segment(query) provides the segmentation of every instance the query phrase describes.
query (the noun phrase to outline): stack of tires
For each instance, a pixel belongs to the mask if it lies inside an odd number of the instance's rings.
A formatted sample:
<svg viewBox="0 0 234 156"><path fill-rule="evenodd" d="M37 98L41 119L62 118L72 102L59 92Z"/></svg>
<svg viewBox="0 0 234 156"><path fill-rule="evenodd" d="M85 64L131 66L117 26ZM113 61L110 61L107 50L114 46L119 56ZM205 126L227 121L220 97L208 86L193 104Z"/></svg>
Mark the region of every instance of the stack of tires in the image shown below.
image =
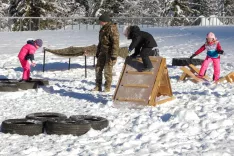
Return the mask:
<svg viewBox="0 0 234 156"><path fill-rule="evenodd" d="M105 118L97 116L83 115L73 115L68 118L66 115L60 113L46 112L41 112L39 113L34 113L26 115L26 117L22 119L10 119L3 121L1 127L1 131L4 133L16 134L34 136L32 135L37 135L42 133L51 134L63 135L67 135L71 134L72 135L79 136L84 134L88 132L91 128L95 130L101 130L109 126L109 121Z"/></svg>

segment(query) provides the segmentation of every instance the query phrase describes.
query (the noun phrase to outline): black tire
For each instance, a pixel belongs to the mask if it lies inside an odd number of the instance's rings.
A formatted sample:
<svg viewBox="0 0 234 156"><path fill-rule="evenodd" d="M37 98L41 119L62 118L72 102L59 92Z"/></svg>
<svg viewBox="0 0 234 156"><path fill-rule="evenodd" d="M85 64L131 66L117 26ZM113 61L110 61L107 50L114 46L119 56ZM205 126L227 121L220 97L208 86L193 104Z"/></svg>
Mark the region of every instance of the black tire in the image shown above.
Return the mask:
<svg viewBox="0 0 234 156"><path fill-rule="evenodd" d="M71 118L70 119L78 121L81 120L85 120L91 123L91 127L95 130L101 130L107 127L108 127L109 123L109 121L105 118L97 116L81 115L73 115L69 117Z"/></svg>
<svg viewBox="0 0 234 156"><path fill-rule="evenodd" d="M72 135L78 136L82 135L86 133L90 130L91 126L91 124L89 122L85 120L81 120L77 121L69 119L61 120L56 120L51 119L51 120L46 121L45 125L45 129L47 134L67 135L71 134Z"/></svg>
<svg viewBox="0 0 234 156"><path fill-rule="evenodd" d="M25 135L31 136L36 135L43 133L43 122L37 120L25 119L9 119L4 121L3 120L1 127L1 131L4 133L16 134Z"/></svg>
<svg viewBox="0 0 234 156"><path fill-rule="evenodd" d="M196 66L197 65L201 65L204 60L200 59L196 59L184 58L173 58L172 61L172 66L186 66L190 64L192 64Z"/></svg>
<svg viewBox="0 0 234 156"><path fill-rule="evenodd" d="M67 119L67 116L63 114L59 113L51 112L37 112L39 113L34 113L26 115L26 118L29 119L33 119L42 121L46 121L50 119L62 119L60 120L65 119Z"/></svg>

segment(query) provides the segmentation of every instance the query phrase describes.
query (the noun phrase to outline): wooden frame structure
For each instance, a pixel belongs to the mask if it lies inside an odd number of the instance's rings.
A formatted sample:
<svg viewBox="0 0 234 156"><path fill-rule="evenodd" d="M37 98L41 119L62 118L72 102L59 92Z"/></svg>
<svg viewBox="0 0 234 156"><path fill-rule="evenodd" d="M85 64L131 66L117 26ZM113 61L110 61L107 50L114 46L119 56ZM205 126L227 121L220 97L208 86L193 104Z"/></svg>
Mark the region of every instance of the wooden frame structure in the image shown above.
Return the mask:
<svg viewBox="0 0 234 156"><path fill-rule="evenodd" d="M132 59L129 57L126 58L118 84L113 97L114 103L116 106L121 105L126 105L130 104L135 106L142 105L147 106L145 105L155 106L166 102L174 99L171 87L170 80L166 64L166 59L161 57L151 56L150 59L154 67L154 71L141 72L141 68L143 67L141 58L136 59Z"/></svg>
<svg viewBox="0 0 234 156"><path fill-rule="evenodd" d="M222 82L226 80L227 82L232 83L234 82L234 72L232 72L227 75L219 79L216 83L218 83Z"/></svg>
<svg viewBox="0 0 234 156"><path fill-rule="evenodd" d="M184 66L180 68L183 72L178 81L183 81L187 79L187 78L196 83L203 81L210 81L211 79L206 75L202 78L197 77L196 75L200 74L199 73L199 69L195 66L192 64L190 64L186 67Z"/></svg>
<svg viewBox="0 0 234 156"><path fill-rule="evenodd" d="M46 51L44 47L43 52L44 54L43 59L43 63L42 70L44 73L45 69L45 61ZM87 57L85 54L84 58L85 56L85 78L87 78ZM69 58L68 65L68 70L70 70L71 58ZM95 66L95 57L94 55L93 66Z"/></svg>

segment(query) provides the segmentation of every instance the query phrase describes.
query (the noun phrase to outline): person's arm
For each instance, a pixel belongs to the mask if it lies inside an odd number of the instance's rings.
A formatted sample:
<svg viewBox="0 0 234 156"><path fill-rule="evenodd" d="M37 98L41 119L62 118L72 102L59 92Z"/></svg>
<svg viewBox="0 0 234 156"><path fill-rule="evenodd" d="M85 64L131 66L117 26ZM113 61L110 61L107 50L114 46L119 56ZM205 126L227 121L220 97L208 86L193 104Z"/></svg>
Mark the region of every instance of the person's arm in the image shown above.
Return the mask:
<svg viewBox="0 0 234 156"><path fill-rule="evenodd" d="M96 54L96 58L98 58L100 51L100 43L99 41L97 48Z"/></svg>
<svg viewBox="0 0 234 156"><path fill-rule="evenodd" d="M111 57L112 59L116 59L118 55L119 49L119 34L116 24L111 26L111 31L110 38L112 45L111 53Z"/></svg>
<svg viewBox="0 0 234 156"><path fill-rule="evenodd" d="M224 52L222 49L222 48L219 42L217 44L217 48L216 49L219 54L223 54Z"/></svg>
<svg viewBox="0 0 234 156"><path fill-rule="evenodd" d="M206 48L205 49L205 44L203 45L193 54L197 55L204 51Z"/></svg>
<svg viewBox="0 0 234 156"><path fill-rule="evenodd" d="M139 35L137 37L133 38L131 43L129 47L130 50L132 50L137 47L140 42L141 38Z"/></svg>
<svg viewBox="0 0 234 156"><path fill-rule="evenodd" d="M136 48L135 46L135 51L132 55L132 57L136 57L140 52L140 48L142 47L138 46Z"/></svg>

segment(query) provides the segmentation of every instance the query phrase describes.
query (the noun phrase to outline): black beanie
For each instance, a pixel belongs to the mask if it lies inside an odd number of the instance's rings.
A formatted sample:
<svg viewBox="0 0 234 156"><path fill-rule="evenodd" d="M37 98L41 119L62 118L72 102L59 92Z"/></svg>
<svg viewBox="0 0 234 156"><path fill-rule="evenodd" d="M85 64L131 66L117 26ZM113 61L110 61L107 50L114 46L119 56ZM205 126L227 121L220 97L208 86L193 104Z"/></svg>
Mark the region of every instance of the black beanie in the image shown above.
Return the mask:
<svg viewBox="0 0 234 156"><path fill-rule="evenodd" d="M99 17L99 21L106 22L110 22L111 20L108 14L103 14Z"/></svg>

